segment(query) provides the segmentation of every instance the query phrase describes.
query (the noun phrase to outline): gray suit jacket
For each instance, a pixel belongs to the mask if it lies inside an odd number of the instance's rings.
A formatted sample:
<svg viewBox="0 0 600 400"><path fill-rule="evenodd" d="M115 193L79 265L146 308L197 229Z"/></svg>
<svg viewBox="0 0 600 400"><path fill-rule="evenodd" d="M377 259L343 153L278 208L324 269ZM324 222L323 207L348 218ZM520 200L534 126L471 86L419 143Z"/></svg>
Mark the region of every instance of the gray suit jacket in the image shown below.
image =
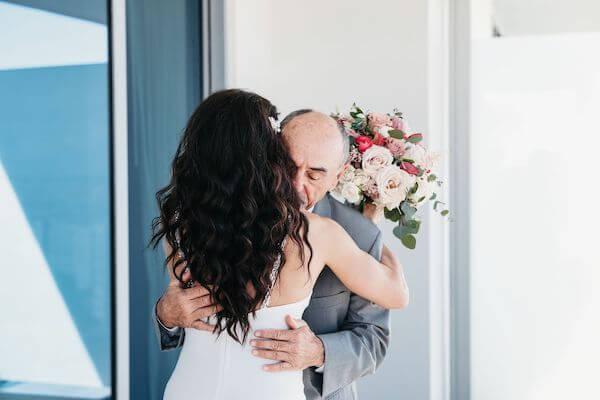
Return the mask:
<svg viewBox="0 0 600 400"><path fill-rule="evenodd" d="M322 372L316 372L314 367L304 370L305 394L308 400L319 399L358 399L355 382L360 377L374 372L383 360L389 343L390 329L390 315L388 311L349 291L327 266L317 279L311 301L302 317L323 342L325 349L325 361ZM331 218L340 224L350 235L361 249L380 260L382 246L381 233L375 225L349 206L343 205L328 195L317 204L313 212ZM170 350L182 345L184 338L184 331L180 329L175 332L168 332L155 320L156 328L162 350Z"/></svg>

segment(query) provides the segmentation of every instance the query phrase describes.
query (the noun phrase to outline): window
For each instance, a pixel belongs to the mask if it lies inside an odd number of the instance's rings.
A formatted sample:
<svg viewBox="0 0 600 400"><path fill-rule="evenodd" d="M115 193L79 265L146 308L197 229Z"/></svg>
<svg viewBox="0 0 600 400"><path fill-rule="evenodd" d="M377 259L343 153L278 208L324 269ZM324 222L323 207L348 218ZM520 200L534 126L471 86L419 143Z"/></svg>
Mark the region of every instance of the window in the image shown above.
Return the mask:
<svg viewBox="0 0 600 400"><path fill-rule="evenodd" d="M107 1L93 0L84 2L48 2L44 8L27 5L42 3L34 1L0 2L0 159L0 253L2 257L2 278L0 282L0 302L3 314L0 334L0 398L23 398L36 399L51 395L55 398L108 399L111 394L111 291L110 142Z"/></svg>

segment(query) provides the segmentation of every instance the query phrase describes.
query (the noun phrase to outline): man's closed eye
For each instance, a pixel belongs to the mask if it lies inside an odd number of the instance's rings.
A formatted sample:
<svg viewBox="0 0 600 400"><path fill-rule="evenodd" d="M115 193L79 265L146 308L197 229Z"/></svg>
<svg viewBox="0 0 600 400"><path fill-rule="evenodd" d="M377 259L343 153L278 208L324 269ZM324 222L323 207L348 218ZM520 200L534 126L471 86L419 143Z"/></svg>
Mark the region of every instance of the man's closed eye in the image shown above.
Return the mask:
<svg viewBox="0 0 600 400"><path fill-rule="evenodd" d="M321 174L312 172L309 172L308 175L309 179L314 180L312 181L316 181L320 179L321 179Z"/></svg>

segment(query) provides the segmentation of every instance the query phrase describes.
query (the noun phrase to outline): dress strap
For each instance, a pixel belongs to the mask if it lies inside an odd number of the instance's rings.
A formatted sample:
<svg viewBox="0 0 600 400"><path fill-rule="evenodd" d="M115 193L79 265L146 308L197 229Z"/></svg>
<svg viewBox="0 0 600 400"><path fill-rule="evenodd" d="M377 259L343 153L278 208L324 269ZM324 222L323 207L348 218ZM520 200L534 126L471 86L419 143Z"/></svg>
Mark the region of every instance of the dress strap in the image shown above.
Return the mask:
<svg viewBox="0 0 600 400"><path fill-rule="evenodd" d="M266 294L265 298L261 307L261 309L265 309L269 306L273 289L276 281L281 264L281 254L279 254L273 265L270 275L270 285ZM283 240L281 246L282 252L285 247L287 236Z"/></svg>

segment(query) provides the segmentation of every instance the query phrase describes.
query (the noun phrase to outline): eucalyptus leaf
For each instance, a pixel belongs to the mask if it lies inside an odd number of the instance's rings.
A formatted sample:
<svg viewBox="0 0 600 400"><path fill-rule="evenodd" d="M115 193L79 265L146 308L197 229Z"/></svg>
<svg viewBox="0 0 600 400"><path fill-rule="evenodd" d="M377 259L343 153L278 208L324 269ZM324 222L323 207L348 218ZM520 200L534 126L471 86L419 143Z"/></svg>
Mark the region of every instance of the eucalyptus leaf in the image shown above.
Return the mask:
<svg viewBox="0 0 600 400"><path fill-rule="evenodd" d="M416 246L416 238L412 235L406 235L400 238L400 239L403 245L409 249L414 250Z"/></svg>
<svg viewBox="0 0 600 400"><path fill-rule="evenodd" d="M400 220L401 216L400 210L397 208L390 210L386 209L388 208L384 208L384 214L385 218L394 222L398 222Z"/></svg>
<svg viewBox="0 0 600 400"><path fill-rule="evenodd" d="M429 200L433 200L436 199L437 195L436 193L433 193Z"/></svg>
<svg viewBox="0 0 600 400"><path fill-rule="evenodd" d="M401 202L400 209L407 220L410 220L416 212L417 210L416 208L411 206L407 201Z"/></svg>
<svg viewBox="0 0 600 400"><path fill-rule="evenodd" d="M445 205L446 204L438 200L436 201L435 202L433 207L437 212L437 207L440 203L441 204Z"/></svg>
<svg viewBox="0 0 600 400"><path fill-rule="evenodd" d="M441 213L442 216L447 216L449 214L449 210L443 210Z"/></svg>
<svg viewBox="0 0 600 400"><path fill-rule="evenodd" d="M405 234L417 234L419 231L421 223L421 221L417 220L407 220L409 221L405 221L402 225L402 233Z"/></svg>
<svg viewBox="0 0 600 400"><path fill-rule="evenodd" d="M433 174L432 174L428 176L428 179L427 177L428 182L432 182L436 180L437 178L437 176Z"/></svg>
<svg viewBox="0 0 600 400"><path fill-rule="evenodd" d="M391 137L397 139L403 139L404 137L404 132L400 130L392 129L393 130L389 130L388 133L390 136Z"/></svg>
<svg viewBox="0 0 600 400"><path fill-rule="evenodd" d="M407 138L406 140L411 143L415 144L420 143L423 137L419 135L414 135L412 136Z"/></svg>
<svg viewBox="0 0 600 400"><path fill-rule="evenodd" d="M417 181L409 191L409 194L415 194L418 190L419 184Z"/></svg>

